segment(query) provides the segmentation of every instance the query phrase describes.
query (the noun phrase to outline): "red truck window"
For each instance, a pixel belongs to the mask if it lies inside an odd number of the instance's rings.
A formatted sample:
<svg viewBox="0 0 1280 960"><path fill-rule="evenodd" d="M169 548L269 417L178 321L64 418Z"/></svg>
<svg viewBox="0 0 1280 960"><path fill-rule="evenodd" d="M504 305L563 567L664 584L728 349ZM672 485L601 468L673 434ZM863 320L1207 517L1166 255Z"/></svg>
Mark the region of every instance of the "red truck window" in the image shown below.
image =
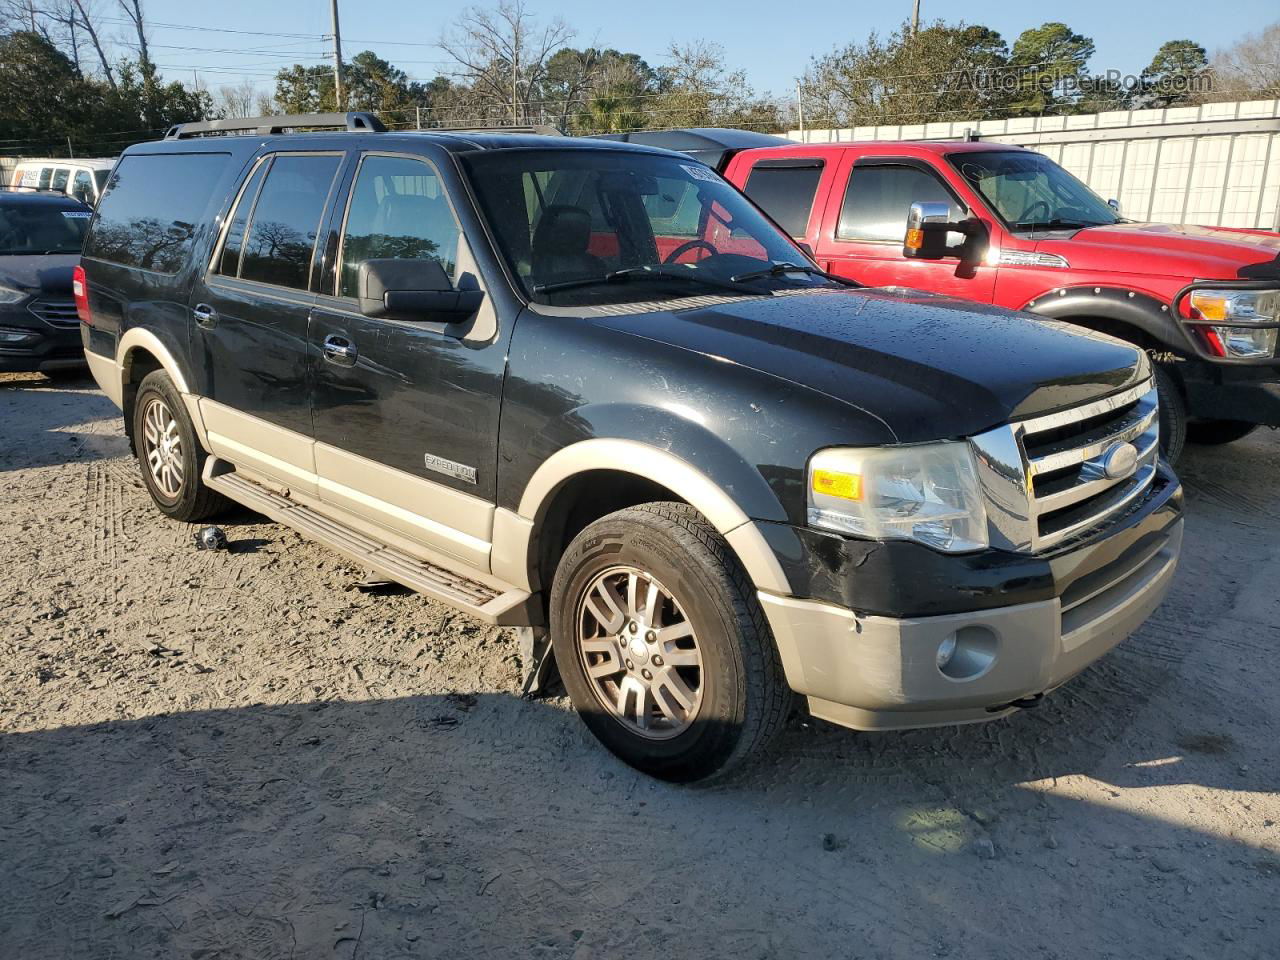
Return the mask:
<svg viewBox="0 0 1280 960"><path fill-rule="evenodd" d="M935 176L912 167L892 165L855 166L851 174L842 206L836 234L839 239L902 243L909 207L914 202L944 202L950 205L953 219L960 219L964 215L952 195Z"/></svg>
<svg viewBox="0 0 1280 960"><path fill-rule="evenodd" d="M762 161L754 166L744 187L745 194L771 217L792 237L804 238L807 232L809 218L824 166L820 160L802 160Z"/></svg>

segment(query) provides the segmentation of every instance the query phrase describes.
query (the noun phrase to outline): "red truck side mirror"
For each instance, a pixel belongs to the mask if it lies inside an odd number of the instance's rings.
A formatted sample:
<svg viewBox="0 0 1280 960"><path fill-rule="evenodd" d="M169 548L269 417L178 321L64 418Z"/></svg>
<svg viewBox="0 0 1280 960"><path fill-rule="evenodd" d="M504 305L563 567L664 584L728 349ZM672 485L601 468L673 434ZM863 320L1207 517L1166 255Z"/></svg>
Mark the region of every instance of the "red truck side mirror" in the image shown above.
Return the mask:
<svg viewBox="0 0 1280 960"><path fill-rule="evenodd" d="M904 257L936 260L950 257L964 260L971 259L981 253L974 248L985 245L980 242L986 231L980 222L972 218L960 221L951 221L949 204L939 202L915 202L910 205L903 245ZM950 233L960 233L966 238L961 246L948 247L947 240Z"/></svg>

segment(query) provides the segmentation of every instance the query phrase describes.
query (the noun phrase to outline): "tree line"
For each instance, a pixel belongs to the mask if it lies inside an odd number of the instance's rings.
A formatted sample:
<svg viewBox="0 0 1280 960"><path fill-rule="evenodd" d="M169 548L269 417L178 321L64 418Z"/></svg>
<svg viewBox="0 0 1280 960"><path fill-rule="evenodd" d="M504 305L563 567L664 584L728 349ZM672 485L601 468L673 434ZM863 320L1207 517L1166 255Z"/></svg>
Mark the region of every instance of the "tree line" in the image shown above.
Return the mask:
<svg viewBox="0 0 1280 960"><path fill-rule="evenodd" d="M296 63L279 69L269 91L247 81L210 90L197 80L165 79L155 62L143 0L0 0L0 154L113 154L133 142L154 138L173 123L197 119L340 110L374 111L391 127L542 125L572 134L693 126L729 126L777 133L796 126L831 127L1065 114L1280 96L1280 22L1212 56L1192 39L1171 39L1156 50L1148 66L1135 76L1093 70L1094 41L1058 21L1024 30L1011 44L987 26L937 21L849 43L812 58L801 71L795 90L779 95L758 94L720 46L704 40L673 41L659 65L618 48L575 44L576 32L560 18L540 22L521 0L506 0L465 12L437 41L451 67L424 81L367 49L344 63L343 103L338 103L332 63Z"/></svg>

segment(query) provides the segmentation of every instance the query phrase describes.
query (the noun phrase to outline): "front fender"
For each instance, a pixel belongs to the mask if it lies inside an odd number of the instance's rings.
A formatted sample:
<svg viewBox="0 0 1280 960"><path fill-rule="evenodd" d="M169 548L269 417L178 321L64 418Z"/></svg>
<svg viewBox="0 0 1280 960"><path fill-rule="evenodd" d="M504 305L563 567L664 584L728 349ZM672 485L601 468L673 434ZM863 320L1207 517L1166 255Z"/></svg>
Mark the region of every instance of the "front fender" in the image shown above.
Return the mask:
<svg viewBox="0 0 1280 960"><path fill-rule="evenodd" d="M1057 288L1040 295L1023 306L1023 310L1043 317L1071 322L1073 318L1100 318L1141 331L1166 347L1194 356L1198 353L1185 328L1173 314L1169 304L1148 294L1121 288L1082 286Z"/></svg>

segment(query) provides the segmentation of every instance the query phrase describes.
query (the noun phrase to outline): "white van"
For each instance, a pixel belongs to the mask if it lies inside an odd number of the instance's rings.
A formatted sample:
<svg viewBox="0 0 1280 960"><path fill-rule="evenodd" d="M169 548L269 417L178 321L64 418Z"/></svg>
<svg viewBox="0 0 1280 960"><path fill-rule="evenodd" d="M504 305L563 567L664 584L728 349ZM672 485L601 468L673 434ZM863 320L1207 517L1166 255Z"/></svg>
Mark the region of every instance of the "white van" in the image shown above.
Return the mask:
<svg viewBox="0 0 1280 960"><path fill-rule="evenodd" d="M56 190L77 198L94 207L105 186L111 170L115 162L115 158L77 158L73 159L29 159L18 162L13 175L12 185Z"/></svg>

